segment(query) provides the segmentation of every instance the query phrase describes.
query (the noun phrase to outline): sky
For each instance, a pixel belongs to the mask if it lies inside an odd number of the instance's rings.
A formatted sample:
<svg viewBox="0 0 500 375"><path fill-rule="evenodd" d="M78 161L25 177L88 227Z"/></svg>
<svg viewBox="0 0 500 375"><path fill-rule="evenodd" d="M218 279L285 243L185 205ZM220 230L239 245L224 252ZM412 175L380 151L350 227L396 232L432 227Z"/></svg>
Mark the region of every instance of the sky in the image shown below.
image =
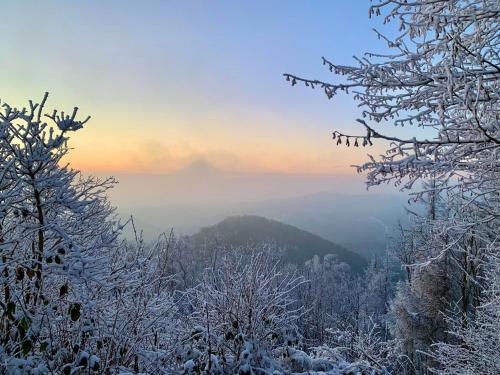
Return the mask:
<svg viewBox="0 0 500 375"><path fill-rule="evenodd" d="M72 136L69 160L75 168L94 173L132 173L161 174L174 172L194 164L205 163L222 170L257 173L356 174L350 166L366 160L366 153L381 154L384 145L376 145L371 150L336 147L331 139L332 130L355 133L360 130L355 120L360 114L352 98L341 95L330 101L318 90L290 86L281 75L286 72L313 78L336 80L321 64L321 55L341 64L351 64L353 55L368 51L383 51L384 47L371 29L380 26L380 19L368 19L369 0L305 1L124 1L2 1L2 20L0 27L3 42L0 57L0 98L15 106L23 106L29 98L40 99L45 91L51 92L48 107L69 110L77 105L82 115L91 115L92 119L85 128Z"/></svg>

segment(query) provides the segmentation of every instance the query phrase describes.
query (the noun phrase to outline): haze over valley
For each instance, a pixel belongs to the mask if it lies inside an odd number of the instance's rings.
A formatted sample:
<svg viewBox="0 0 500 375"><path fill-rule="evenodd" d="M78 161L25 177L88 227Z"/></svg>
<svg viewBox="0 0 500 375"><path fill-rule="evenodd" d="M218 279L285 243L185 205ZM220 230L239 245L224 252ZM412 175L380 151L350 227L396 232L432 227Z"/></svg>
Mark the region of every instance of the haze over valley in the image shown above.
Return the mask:
<svg viewBox="0 0 500 375"><path fill-rule="evenodd" d="M408 197L398 192L395 188L386 186L374 187L367 191L362 177L354 174L338 175L315 174L251 173L226 171L218 169L203 161L198 161L177 172L159 175L114 174L120 183L111 191L112 204L117 205L121 216L126 218L132 215L139 229L143 230L146 238L153 238L162 232L169 232L172 228L177 235L192 235L204 227L213 225L230 216L249 214L261 216L295 226L356 251L369 257L384 250L388 236L399 221L406 222Z"/></svg>

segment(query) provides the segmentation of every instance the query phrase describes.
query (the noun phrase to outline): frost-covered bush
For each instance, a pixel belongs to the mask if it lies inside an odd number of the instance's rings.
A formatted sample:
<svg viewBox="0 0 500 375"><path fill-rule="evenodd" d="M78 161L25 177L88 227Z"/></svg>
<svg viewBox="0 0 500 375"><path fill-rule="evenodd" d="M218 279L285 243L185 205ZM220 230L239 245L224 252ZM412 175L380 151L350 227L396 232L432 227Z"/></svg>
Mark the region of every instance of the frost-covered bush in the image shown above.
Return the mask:
<svg viewBox="0 0 500 375"><path fill-rule="evenodd" d="M188 374L271 374L282 369L276 351L280 348L296 345L297 340L295 322L302 312L301 307L297 308L291 294L303 281L292 273L286 273L280 270L277 265L269 260L264 252L244 256L241 248L225 254L218 267L206 270L199 286L188 292L189 303L192 312L188 318L188 323L183 341L183 348L179 354L182 372Z"/></svg>
<svg viewBox="0 0 500 375"><path fill-rule="evenodd" d="M176 342L175 331L177 306L174 301L171 289L172 277L162 266L169 253L169 240L160 241L148 246L140 240L132 243L121 242L114 252L110 254L108 270L109 274L104 283L97 287L92 295L92 308L97 318L97 328L94 337L99 348L98 353L102 360L102 367L108 369L120 368L143 373L158 374L165 373L171 362Z"/></svg>

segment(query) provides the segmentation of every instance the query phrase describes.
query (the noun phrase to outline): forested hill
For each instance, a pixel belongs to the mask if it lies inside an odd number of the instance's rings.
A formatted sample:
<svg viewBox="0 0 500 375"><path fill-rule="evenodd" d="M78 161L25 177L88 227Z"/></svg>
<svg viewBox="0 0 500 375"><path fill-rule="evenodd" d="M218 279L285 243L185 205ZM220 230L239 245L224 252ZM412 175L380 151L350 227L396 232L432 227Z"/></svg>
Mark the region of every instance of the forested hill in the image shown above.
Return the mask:
<svg viewBox="0 0 500 375"><path fill-rule="evenodd" d="M337 255L339 261L349 264L354 271L362 271L367 264L367 260L361 256L339 245L306 231L300 229L296 227L262 217L250 215L237 216L229 217L214 226L206 227L192 237L196 244L212 240L222 241L221 243L234 246L244 246L250 244L256 244L268 241L275 243L278 246L286 249L287 257L291 263L301 264L316 255L322 257L327 254L333 254Z"/></svg>

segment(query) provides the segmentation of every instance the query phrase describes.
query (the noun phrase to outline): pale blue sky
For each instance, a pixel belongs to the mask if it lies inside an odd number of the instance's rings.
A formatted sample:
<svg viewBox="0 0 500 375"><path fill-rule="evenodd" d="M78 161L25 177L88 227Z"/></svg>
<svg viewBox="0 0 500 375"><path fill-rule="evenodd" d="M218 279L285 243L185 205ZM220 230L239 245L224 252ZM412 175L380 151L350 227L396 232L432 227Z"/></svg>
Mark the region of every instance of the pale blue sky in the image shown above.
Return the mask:
<svg viewBox="0 0 500 375"><path fill-rule="evenodd" d="M20 106L30 97L39 98L45 90L51 92L51 105L65 108L78 104L82 111L93 116L93 122L74 139L73 164L86 170L105 171L161 172L174 170L200 158L224 169L291 172L344 173L350 164L364 160L365 150L336 149L329 138L333 129L355 132L357 111L351 97L340 96L330 103L320 92L301 88L291 88L282 77L284 71L324 79L334 79L321 64L321 55L343 64L352 63L352 55L385 48L370 29L380 26L380 19L368 20L369 0L337 0L328 1L3 1L0 27L4 49L0 56L0 98Z"/></svg>

